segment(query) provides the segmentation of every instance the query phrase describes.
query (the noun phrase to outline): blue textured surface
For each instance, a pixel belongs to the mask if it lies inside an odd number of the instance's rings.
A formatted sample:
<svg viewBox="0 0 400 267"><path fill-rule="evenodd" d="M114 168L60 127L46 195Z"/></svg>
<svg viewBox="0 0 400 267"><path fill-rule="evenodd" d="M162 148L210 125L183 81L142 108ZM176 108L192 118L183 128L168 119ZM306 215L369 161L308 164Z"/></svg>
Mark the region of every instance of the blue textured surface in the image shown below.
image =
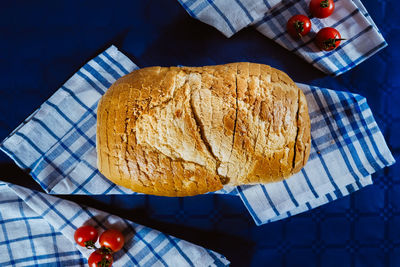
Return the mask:
<svg viewBox="0 0 400 267"><path fill-rule="evenodd" d="M378 123L397 161L400 157L400 89L400 28L398 24L399 5L393 0L379 1L367 0L363 2L388 42L389 47L351 71L337 78L327 77L302 60L261 35L253 29L246 29L228 39L214 29L190 18L176 0L135 1L63 1L26 1L3 1L0 10L0 115L0 140L5 137L86 62L113 43L141 67L156 65L200 65L224 63L236 61L248 61L264 63L285 71L296 81L341 90L356 92L366 97ZM257 227L244 207L240 199L222 195L206 195L181 199L143 196L71 197L67 198L105 210L217 251L225 255L232 262L232 266L364 266L400 266L400 165L397 164L374 175L375 184L347 197L304 214L281 221ZM29 176L21 172L6 155L0 154L0 179L34 188L39 188Z"/></svg>

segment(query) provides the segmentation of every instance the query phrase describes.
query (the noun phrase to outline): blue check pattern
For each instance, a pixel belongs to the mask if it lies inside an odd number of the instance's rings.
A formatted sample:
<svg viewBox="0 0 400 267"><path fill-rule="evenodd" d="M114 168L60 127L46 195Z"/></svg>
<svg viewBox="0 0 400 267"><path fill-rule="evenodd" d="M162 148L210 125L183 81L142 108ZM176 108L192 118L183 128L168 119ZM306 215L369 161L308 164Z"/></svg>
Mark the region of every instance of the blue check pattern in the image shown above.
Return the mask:
<svg viewBox="0 0 400 267"><path fill-rule="evenodd" d="M123 249L114 255L114 266L226 266L230 263L222 255L174 237L149 228L89 207L82 207L72 202L64 200L22 187L0 181L0 266L83 266L87 265L87 259L92 251L74 244L74 231L83 224L88 224L97 228L100 233L106 229L114 228L120 230L125 238L125 244Z"/></svg>
<svg viewBox="0 0 400 267"><path fill-rule="evenodd" d="M178 0L190 15L217 28L228 37L246 26L252 25L261 33L302 58L323 72L336 76L348 71L388 45L360 0L335 0L335 12L329 17L324 19L311 18L312 28L311 33L299 40L293 40L286 31L286 24L289 18L297 14L309 15L309 1L299 0L280 1L244 0L231 1L221 0L200 0L196 1L186 0ZM325 27L334 27L341 33L341 37L345 39L337 49L329 52L322 52L313 42L316 32ZM257 6L259 13L263 13L262 17L250 16L247 11ZM237 5L231 2L238 2Z"/></svg>
<svg viewBox="0 0 400 267"><path fill-rule="evenodd" d="M270 9L278 4L282 0L258 0L254 1L244 0L234 0L230 1L218 0L178 0L188 13L193 17L200 20L205 23L215 27L228 37L229 37L250 24L263 18L264 14Z"/></svg>
<svg viewBox="0 0 400 267"><path fill-rule="evenodd" d="M281 182L264 185L243 186L237 187L237 191L251 214L258 225L278 220L303 212L307 211L352 193L372 183L371 174L387 166L392 165L395 161L375 121L371 111L364 97L355 94L298 84L307 97L311 123L311 145L310 157L307 164L300 172Z"/></svg>
<svg viewBox="0 0 400 267"><path fill-rule="evenodd" d="M234 187L226 187L217 193L236 195L240 197L258 225L281 219L311 209L351 193L372 183L371 174L395 162L364 98L355 94L298 84L305 94L307 99L311 122L312 147L309 161L302 171L285 181L271 184ZM96 106L100 97L117 78L138 67L113 46L83 67L31 116L7 138L3 142L0 147L7 154L22 168L29 170L34 179L50 194L136 194L128 189L115 185L98 172L95 143L96 125Z"/></svg>

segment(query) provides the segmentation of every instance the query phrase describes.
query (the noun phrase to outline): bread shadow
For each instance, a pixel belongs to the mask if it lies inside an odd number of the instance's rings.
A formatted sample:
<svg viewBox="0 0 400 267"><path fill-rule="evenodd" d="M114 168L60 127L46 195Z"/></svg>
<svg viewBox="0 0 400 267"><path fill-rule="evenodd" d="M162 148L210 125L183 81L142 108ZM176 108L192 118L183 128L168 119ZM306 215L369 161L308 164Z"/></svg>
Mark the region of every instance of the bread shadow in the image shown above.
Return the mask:
<svg viewBox="0 0 400 267"><path fill-rule="evenodd" d="M0 180L6 182L18 185L32 189L40 192L44 192L44 191L41 187L29 174L30 170L24 170L18 167L15 163L9 162L4 162L0 163Z"/></svg>

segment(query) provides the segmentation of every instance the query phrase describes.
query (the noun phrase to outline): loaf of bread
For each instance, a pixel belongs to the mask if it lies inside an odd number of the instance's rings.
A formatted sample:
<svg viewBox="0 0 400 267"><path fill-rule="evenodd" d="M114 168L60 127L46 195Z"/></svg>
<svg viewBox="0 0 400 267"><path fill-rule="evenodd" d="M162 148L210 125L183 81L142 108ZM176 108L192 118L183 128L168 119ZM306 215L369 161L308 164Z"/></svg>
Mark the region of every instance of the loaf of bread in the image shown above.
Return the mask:
<svg viewBox="0 0 400 267"><path fill-rule="evenodd" d="M286 74L267 65L251 63L232 63L224 65L197 67L150 67L137 70L117 80L109 89L101 99L98 106L97 131L97 144L98 166L101 173L113 182L137 192L163 196L190 196L218 190L225 185L237 185L263 183L268 183L282 180L299 171L307 163L310 147L310 123L307 105L304 94Z"/></svg>

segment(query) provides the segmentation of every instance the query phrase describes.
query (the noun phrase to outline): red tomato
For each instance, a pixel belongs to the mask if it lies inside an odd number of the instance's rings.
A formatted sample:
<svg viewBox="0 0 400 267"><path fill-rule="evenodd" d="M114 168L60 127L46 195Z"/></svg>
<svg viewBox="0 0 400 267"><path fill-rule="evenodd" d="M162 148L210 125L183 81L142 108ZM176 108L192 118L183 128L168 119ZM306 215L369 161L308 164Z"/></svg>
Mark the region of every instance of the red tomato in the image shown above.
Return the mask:
<svg viewBox="0 0 400 267"><path fill-rule="evenodd" d="M305 35L308 34L311 28L311 23L310 19L306 16L302 15L295 15L288 20L287 25L287 30L290 35L295 38L300 38Z"/></svg>
<svg viewBox="0 0 400 267"><path fill-rule="evenodd" d="M333 13L335 7L334 2L333 0L311 0L309 7L310 8L310 12L314 17L321 18L325 18L329 16Z"/></svg>
<svg viewBox="0 0 400 267"><path fill-rule="evenodd" d="M108 248L112 250L112 252L116 252L120 250L123 247L124 243L124 237L120 231L112 229L109 229L102 233L99 240L101 246L104 247Z"/></svg>
<svg viewBox="0 0 400 267"><path fill-rule="evenodd" d="M83 247L93 247L96 242L98 238L98 232L93 226L87 225L79 227L75 232L74 237L74 238L77 244L78 244Z"/></svg>
<svg viewBox="0 0 400 267"><path fill-rule="evenodd" d="M335 29L330 27L326 27L326 28L321 29L317 34L315 38L316 43L319 48L325 51L329 51L334 49L338 47L339 46L342 39L340 33Z"/></svg>
<svg viewBox="0 0 400 267"><path fill-rule="evenodd" d="M89 256L88 261L89 267L111 267L113 262L113 259L112 254L103 254L100 250L96 250Z"/></svg>

